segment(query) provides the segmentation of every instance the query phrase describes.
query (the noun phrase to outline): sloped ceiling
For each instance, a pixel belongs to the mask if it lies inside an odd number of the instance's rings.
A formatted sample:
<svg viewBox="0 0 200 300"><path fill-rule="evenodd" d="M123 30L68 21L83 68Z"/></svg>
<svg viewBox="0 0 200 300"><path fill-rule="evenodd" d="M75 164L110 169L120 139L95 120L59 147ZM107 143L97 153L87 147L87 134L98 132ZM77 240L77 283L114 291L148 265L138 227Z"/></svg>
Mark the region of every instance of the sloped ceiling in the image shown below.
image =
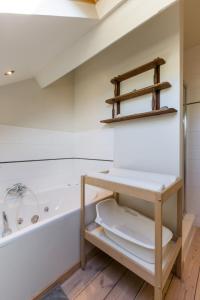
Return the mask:
<svg viewBox="0 0 200 300"><path fill-rule="evenodd" d="M16 5L16 0L0 0L0 29L1 51L0 68L0 85L8 84L33 77L48 64L51 60L65 49L67 49L74 43L95 26L99 21L94 4L83 3L79 1L55 0L36 0L30 1L24 0L20 0L20 5ZM3 75L7 70L15 70L14 76L9 77Z"/></svg>
<svg viewBox="0 0 200 300"><path fill-rule="evenodd" d="M176 2L176 0L152 0L150 1L142 0L51 0L0 0L0 32L1 48L0 71L0 85L8 84L33 77L36 78L41 87L45 87L72 70L95 55L150 18L159 13L164 9ZM8 77L4 76L4 73L9 70L15 70L14 76ZM133 16L133 12L138 12Z"/></svg>
<svg viewBox="0 0 200 300"><path fill-rule="evenodd" d="M59 17L41 16L17 15L10 15L4 14L0 16L0 25L1 51L0 68L1 72L0 77L0 85L2 85L18 81L33 77L36 74L41 70L56 56L65 49L69 47L93 27L97 22L97 20L91 19L83 19ZM17 72L11 77L4 76L5 71L13 69Z"/></svg>
<svg viewBox="0 0 200 300"><path fill-rule="evenodd" d="M184 5L184 40L185 48L187 49L191 47L193 47L197 45L200 45L200 0L185 0Z"/></svg>

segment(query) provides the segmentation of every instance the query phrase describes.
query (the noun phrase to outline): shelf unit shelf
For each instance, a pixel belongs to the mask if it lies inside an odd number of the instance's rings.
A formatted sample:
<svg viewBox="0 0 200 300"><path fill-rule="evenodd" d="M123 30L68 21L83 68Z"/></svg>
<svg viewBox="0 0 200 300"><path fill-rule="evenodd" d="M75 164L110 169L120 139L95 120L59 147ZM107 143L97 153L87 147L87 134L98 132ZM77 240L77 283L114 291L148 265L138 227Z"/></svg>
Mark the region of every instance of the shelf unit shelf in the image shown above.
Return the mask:
<svg viewBox="0 0 200 300"><path fill-rule="evenodd" d="M85 241L88 241L136 274L151 284L154 288L154 300L162 300L163 289L175 263L176 263L176 275L181 278L182 256L182 189L183 184L182 179L178 179L173 183L161 191L154 191L131 185L123 182L123 176L120 180L119 176L109 178L109 172L104 172L99 176L86 176L81 176L81 265L84 270L86 262L85 247ZM90 185L102 188L114 192L114 198L118 201L119 193L128 195L132 197L150 202L154 205L155 231L155 264L150 264L138 258L115 243L105 235L102 227L93 223L86 227L85 208L85 185ZM170 197L177 193L177 227L173 240L169 244L166 251L166 255L162 255L162 206Z"/></svg>
<svg viewBox="0 0 200 300"><path fill-rule="evenodd" d="M134 69L123 74L117 76L112 79L111 78L111 83L120 82L126 80L130 78L138 75L145 72L158 67L166 63L166 62L163 58L159 58L159 57L145 64Z"/></svg>
<svg viewBox="0 0 200 300"><path fill-rule="evenodd" d="M102 251L106 253L111 257L142 278L150 284L155 286L155 264L145 262L136 256L126 250L122 248L111 240L106 236L102 227L100 226L96 227L92 224L87 228L92 227L95 229L89 230L91 229L85 229L85 239L92 244ZM168 266L173 266L176 259L177 255L181 248L181 240L180 238L176 241L171 241L168 246L167 255L164 257L162 265L162 277L163 285L165 285L171 270Z"/></svg>
<svg viewBox="0 0 200 300"><path fill-rule="evenodd" d="M141 118L145 118L153 116L163 115L172 113L176 113L178 111L174 108L168 108L166 109L154 110L146 112L135 114L128 115L124 116L118 117L102 120L99 122L107 124L119 122L124 121L132 120Z"/></svg>
<svg viewBox="0 0 200 300"><path fill-rule="evenodd" d="M158 91L160 91L167 88L171 87L171 84L168 82L162 82L164 83L160 83L149 86L141 89L135 90L129 93L122 95L117 96L106 100L105 102L108 104L111 104L128 100L141 96Z"/></svg>
<svg viewBox="0 0 200 300"><path fill-rule="evenodd" d="M117 76L112 79L111 78L111 82L114 86L114 97L109 99L105 100L105 103L112 105L112 118L106 120L102 120L99 122L106 124L113 123L135 119L139 118L143 118L177 112L175 108L164 109L160 107L160 91L171 87L171 84L168 82L160 82L160 66L166 63L164 59L159 57L149 62L125 73ZM119 117L121 109L121 102L136 98L136 97L140 97L148 94L152 94L152 111L141 113L133 114L121 117ZM121 83L126 80L145 72L150 70L153 69L154 71L153 81L153 85L147 86L143 88L139 89L135 89L130 92L120 95L121 87Z"/></svg>

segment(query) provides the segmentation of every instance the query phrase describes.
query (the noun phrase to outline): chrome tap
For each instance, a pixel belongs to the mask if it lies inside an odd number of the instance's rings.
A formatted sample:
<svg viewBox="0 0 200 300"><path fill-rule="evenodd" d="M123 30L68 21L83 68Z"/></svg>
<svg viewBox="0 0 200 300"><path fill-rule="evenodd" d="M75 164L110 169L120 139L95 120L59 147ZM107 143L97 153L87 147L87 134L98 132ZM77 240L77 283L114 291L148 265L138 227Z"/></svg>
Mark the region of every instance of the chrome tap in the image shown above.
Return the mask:
<svg viewBox="0 0 200 300"><path fill-rule="evenodd" d="M21 183L16 183L18 184L15 184L7 189L7 194L14 196L20 197L22 198L26 192L28 188L27 187L27 186Z"/></svg>
<svg viewBox="0 0 200 300"><path fill-rule="evenodd" d="M12 230L10 229L8 219L6 214L4 210L2 213L3 221L3 226L2 237L4 237L12 233Z"/></svg>

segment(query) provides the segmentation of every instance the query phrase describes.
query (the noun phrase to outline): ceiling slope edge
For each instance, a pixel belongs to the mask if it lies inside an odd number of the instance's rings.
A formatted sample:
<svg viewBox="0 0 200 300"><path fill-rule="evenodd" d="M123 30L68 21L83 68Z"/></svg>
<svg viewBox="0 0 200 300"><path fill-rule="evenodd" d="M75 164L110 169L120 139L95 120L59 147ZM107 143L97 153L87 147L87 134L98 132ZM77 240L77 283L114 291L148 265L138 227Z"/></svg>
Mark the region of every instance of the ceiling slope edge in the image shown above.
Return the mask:
<svg viewBox="0 0 200 300"><path fill-rule="evenodd" d="M37 74L35 78L41 87L46 87L63 76L76 68L108 47L121 38L151 18L178 1L176 0L153 0L149 1L143 0L133 0L129 1L126 1L108 16L100 21L98 25L97 25L68 49L59 55ZM126 23L122 21L126 19Z"/></svg>

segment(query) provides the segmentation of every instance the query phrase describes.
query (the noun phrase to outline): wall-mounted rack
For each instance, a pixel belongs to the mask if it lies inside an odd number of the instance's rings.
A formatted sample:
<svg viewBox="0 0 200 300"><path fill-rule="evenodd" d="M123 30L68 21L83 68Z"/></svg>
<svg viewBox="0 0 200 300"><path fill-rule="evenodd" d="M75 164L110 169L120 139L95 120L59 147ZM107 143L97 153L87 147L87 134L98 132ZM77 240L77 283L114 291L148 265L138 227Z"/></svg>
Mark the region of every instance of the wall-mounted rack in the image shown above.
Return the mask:
<svg viewBox="0 0 200 300"><path fill-rule="evenodd" d="M156 59L137 68L118 76L111 79L111 82L114 86L114 97L106 100L105 102L112 105L112 118L105 120L99 121L102 123L111 123L124 121L146 117L178 112L175 108L170 108L160 109L160 91L168 88L172 85L168 82L160 82L160 66L166 63L163 58L156 58ZM152 92L152 111L141 113L133 114L125 116L120 116L120 103L127 100L136 98L144 95L151 94ZM150 69L154 69L154 84L150 86L145 87L141 89L131 91L131 92L121 95L120 94L120 84L124 81L147 71L152 70Z"/></svg>

